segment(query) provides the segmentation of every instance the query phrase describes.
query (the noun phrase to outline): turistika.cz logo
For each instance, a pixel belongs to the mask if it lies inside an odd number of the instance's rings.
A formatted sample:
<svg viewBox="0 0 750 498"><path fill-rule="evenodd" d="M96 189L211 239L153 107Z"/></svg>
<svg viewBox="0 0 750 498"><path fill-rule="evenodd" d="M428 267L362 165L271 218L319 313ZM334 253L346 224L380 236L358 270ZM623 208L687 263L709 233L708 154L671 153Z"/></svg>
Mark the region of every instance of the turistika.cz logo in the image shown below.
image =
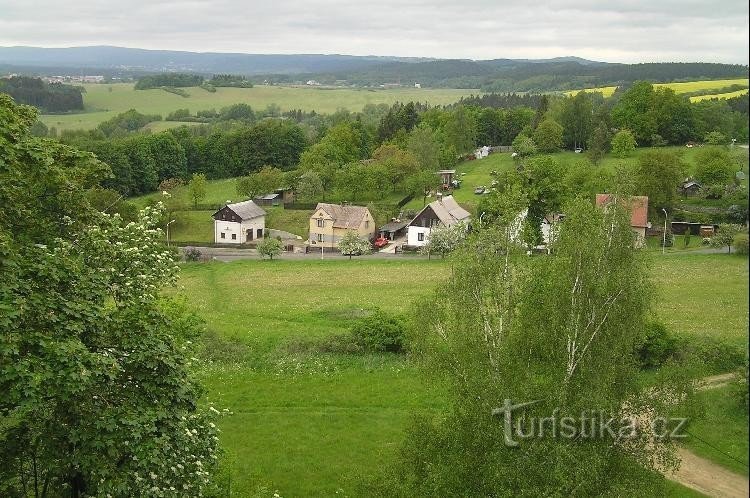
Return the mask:
<svg viewBox="0 0 750 498"><path fill-rule="evenodd" d="M648 435L655 439L677 439L686 437L684 429L688 419L675 417L666 418L662 417L614 416L602 410L585 410L577 416L560 416L560 408L555 408L550 416L544 417L526 416L524 408L537 404L540 400L515 404L509 399L504 399L502 406L492 410L492 416L502 417L504 441L508 447L519 447L519 440L539 438L628 440Z"/></svg>

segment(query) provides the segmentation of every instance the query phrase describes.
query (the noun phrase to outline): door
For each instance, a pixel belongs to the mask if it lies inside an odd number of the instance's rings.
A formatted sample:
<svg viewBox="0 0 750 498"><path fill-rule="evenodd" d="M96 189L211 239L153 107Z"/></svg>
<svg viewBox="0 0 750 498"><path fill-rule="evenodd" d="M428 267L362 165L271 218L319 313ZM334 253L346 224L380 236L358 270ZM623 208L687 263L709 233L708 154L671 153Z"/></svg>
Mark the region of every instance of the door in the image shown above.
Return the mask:
<svg viewBox="0 0 750 498"><path fill-rule="evenodd" d="M263 229L257 229L257 236L255 236L259 239L263 238Z"/></svg>
<svg viewBox="0 0 750 498"><path fill-rule="evenodd" d="M247 240L253 240L253 230L251 229L247 229L246 233L247 237Z"/></svg>

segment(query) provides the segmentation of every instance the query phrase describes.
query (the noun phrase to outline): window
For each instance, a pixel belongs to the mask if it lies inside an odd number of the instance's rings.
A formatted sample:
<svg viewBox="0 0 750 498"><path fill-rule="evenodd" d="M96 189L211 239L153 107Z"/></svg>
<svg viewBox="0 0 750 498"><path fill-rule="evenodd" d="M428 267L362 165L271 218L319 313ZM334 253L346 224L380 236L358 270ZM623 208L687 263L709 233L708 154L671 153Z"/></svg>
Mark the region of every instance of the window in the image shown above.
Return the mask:
<svg viewBox="0 0 750 498"><path fill-rule="evenodd" d="M417 240L420 241L424 241L424 234L425 233L421 232L417 234Z"/></svg>
<svg viewBox="0 0 750 498"><path fill-rule="evenodd" d="M323 234L317 234L317 241L319 242L323 242Z"/></svg>
<svg viewBox="0 0 750 498"><path fill-rule="evenodd" d="M366 229L369 228L369 220L366 220L365 223L365 227Z"/></svg>
<svg viewBox="0 0 750 498"><path fill-rule="evenodd" d="M231 236L232 240L236 240L237 237L236 234L233 233Z"/></svg>
<svg viewBox="0 0 750 498"><path fill-rule="evenodd" d="M325 223L323 219L321 218L319 219L317 219L317 227L324 227L324 223Z"/></svg>
<svg viewBox="0 0 750 498"><path fill-rule="evenodd" d="M221 234L220 232L220 237L221 239L225 239L225 235L226 235L223 231Z"/></svg>

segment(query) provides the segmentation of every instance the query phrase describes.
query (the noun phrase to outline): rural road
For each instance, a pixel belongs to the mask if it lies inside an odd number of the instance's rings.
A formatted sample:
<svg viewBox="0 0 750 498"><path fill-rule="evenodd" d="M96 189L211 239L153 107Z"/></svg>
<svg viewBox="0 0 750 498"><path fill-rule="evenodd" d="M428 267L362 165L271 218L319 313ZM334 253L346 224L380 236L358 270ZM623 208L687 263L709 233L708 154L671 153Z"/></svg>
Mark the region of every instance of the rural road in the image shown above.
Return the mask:
<svg viewBox="0 0 750 498"><path fill-rule="evenodd" d="M747 477L728 470L706 459L700 457L685 448L678 448L678 453L681 463L677 470L666 475L667 478L695 490L712 497L723 498L745 498L749 497L750 482ZM724 386L735 378L735 374L729 373L702 378L698 383L697 390L713 389Z"/></svg>

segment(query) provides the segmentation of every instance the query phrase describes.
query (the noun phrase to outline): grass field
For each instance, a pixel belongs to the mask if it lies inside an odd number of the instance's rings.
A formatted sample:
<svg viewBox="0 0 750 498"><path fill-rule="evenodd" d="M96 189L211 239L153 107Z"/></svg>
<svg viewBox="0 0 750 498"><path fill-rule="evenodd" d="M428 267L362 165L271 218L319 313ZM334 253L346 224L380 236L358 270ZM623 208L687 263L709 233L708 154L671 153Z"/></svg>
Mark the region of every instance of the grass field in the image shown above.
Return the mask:
<svg viewBox="0 0 750 498"><path fill-rule="evenodd" d="M218 109L236 103L247 103L257 110L262 110L270 104L277 104L283 111L294 109L324 113L332 113L341 108L359 112L368 103L376 104L414 101L440 105L454 103L464 96L477 94L479 90L461 89L421 89L407 88L385 89L332 89L305 87L259 86L251 88L218 88L214 94L197 87L185 88L190 97L184 97L158 89L144 90L134 90L132 83L113 84L86 84L84 98L85 113L63 115L45 115L40 118L48 127L56 127L58 131L66 129L91 129L117 114L132 108L146 114L159 114L164 117L175 109L188 108L193 114L201 110ZM182 124L162 122L150 125L155 130Z"/></svg>
<svg viewBox="0 0 750 498"><path fill-rule="evenodd" d="M208 388L207 399L235 413L221 420L222 442L232 462L233 490L237 496L246 496L262 484L284 496L331 496L340 490L350 495L356 479L376 472L398 446L412 412L437 410L441 405L441 395L426 388L413 366L404 357L385 355L360 356L316 355L288 352L285 345L298 338L324 338L347 330L353 318L374 307L393 312L407 312L415 299L428 293L446 277L449 261L408 258L396 260L360 259L348 260L283 260L184 265L179 292L206 322L207 332L204 340L207 358L200 374ZM719 255L671 255L653 258L652 270L659 292L658 314L679 334L713 334L739 342L747 340L747 258ZM691 496L675 485L671 487L675 496Z"/></svg>
<svg viewBox="0 0 750 498"><path fill-rule="evenodd" d="M692 451L698 455L711 460L739 474L748 475L748 425L749 421L747 411L742 407L734 385L728 385L720 388L703 391L699 395L704 406L705 412L701 418L691 421L688 431L693 437L686 438L685 444Z"/></svg>
<svg viewBox="0 0 750 498"><path fill-rule="evenodd" d="M714 91L733 85L743 85L748 86L749 80L745 78L737 79L709 80L668 83L655 83L653 87L667 87L672 89L677 93L705 92L706 96L691 97L691 101L700 100L703 98L730 98L743 93L747 93L747 89L736 92L718 94ZM617 88L614 86L591 88L581 90L576 90L565 92L568 95L574 95L580 91L591 92L601 92L606 97L611 96Z"/></svg>

